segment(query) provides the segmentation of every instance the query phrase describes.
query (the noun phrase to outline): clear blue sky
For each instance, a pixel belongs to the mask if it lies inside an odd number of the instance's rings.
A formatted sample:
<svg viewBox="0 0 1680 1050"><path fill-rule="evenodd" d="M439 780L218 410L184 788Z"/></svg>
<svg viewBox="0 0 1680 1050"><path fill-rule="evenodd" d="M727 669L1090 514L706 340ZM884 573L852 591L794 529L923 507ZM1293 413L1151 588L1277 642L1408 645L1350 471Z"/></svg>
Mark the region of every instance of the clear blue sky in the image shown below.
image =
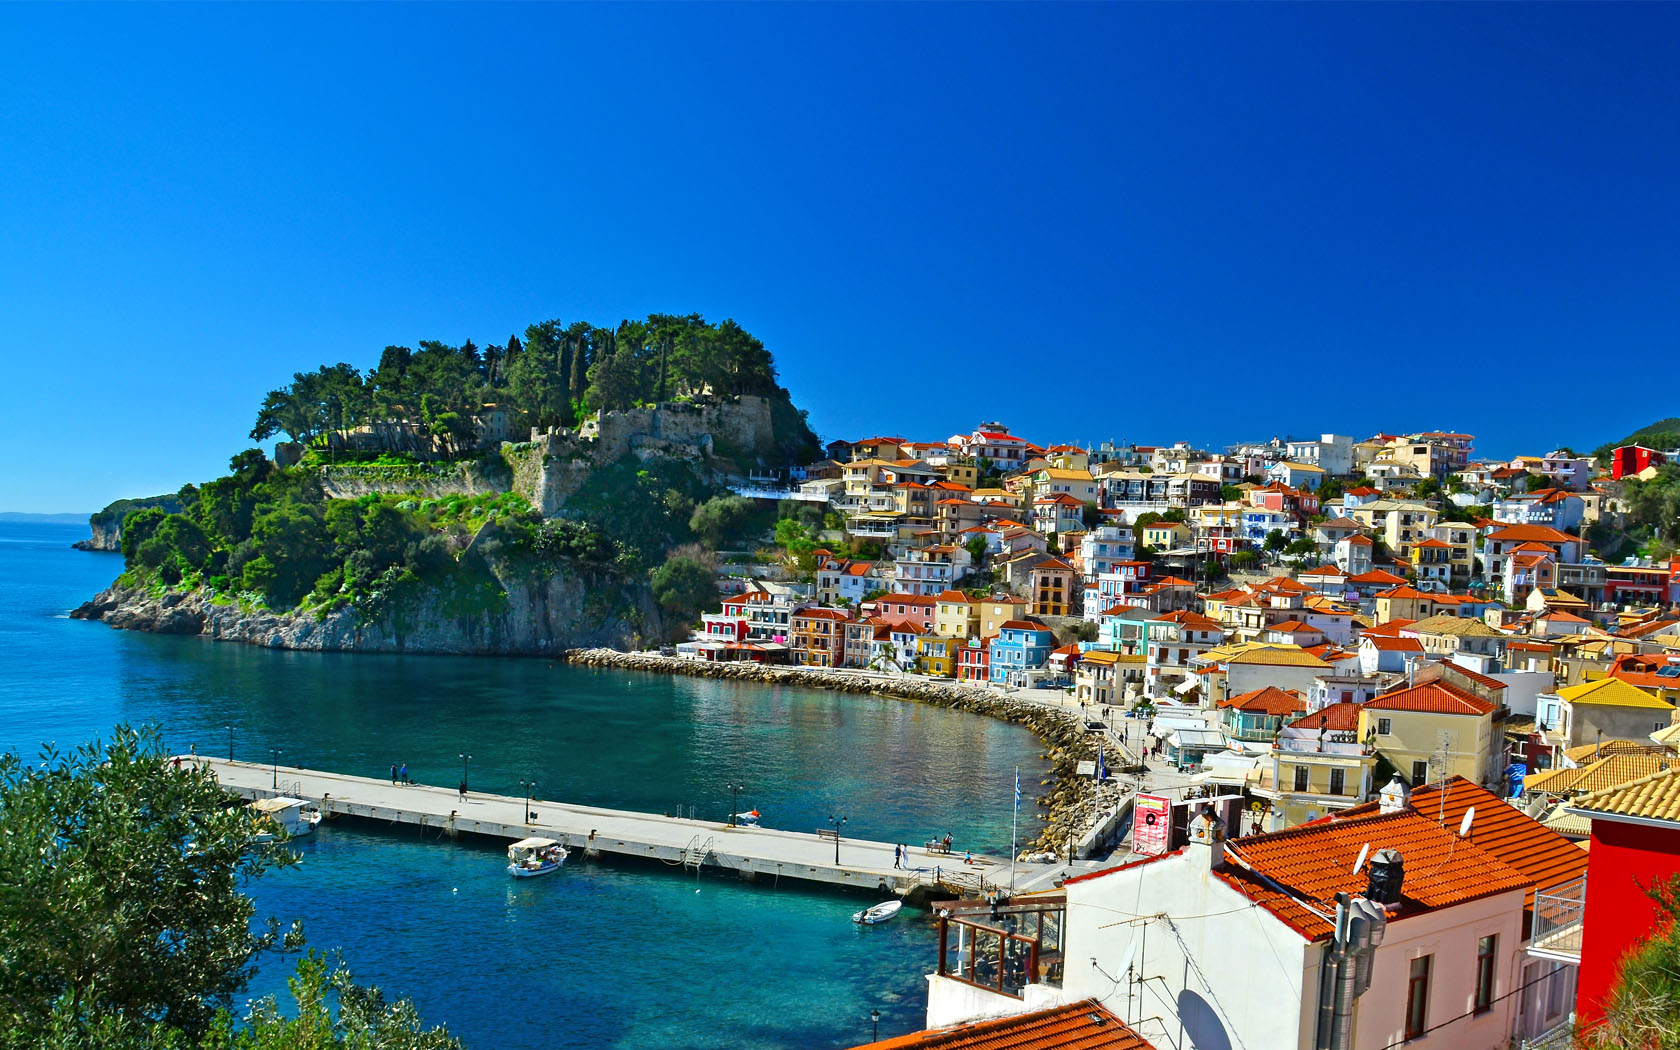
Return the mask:
<svg viewBox="0 0 1680 1050"><path fill-rule="evenodd" d="M388 342L495 340L549 316L603 323L658 310L733 317L767 341L794 396L826 438L891 431L931 440L997 417L1033 439L1226 442L1287 432L1467 429L1487 453L1543 452L1560 443L1591 445L1676 410L1680 308L1680 8L1673 5L1113 5L69 6L0 7L0 510L77 511L215 476L243 446L262 392L319 363L371 365Z"/></svg>

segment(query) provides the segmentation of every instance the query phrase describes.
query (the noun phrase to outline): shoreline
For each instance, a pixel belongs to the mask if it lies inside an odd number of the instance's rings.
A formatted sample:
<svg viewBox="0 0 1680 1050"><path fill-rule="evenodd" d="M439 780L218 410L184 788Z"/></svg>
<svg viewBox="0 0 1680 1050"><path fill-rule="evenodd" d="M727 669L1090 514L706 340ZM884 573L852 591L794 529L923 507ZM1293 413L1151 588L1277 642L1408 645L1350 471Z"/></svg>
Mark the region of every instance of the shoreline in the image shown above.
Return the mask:
<svg viewBox="0 0 1680 1050"><path fill-rule="evenodd" d="M1027 728L1045 744L1053 781L1033 802L1045 811L1045 826L1038 837L1017 847L1020 855L1048 852L1062 856L1071 841L1085 838L1122 801L1119 787L1077 774L1077 763L1096 757L1096 741L1073 714L1031 701L1001 696L986 689L951 681L866 677L840 669L738 662L715 663L604 648L575 648L559 654L569 666L737 681L763 685L787 685L857 695L871 695L975 713Z"/></svg>

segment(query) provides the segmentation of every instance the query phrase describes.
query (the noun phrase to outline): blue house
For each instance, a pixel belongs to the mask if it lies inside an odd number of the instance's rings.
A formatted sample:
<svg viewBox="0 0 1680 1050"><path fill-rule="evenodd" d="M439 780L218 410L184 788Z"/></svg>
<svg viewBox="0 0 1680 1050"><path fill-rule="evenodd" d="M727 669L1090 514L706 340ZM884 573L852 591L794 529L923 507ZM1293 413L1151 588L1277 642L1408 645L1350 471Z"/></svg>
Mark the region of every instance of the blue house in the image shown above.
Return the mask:
<svg viewBox="0 0 1680 1050"><path fill-rule="evenodd" d="M989 658L989 679L993 684L1022 686L1026 684L1026 672L1041 668L1045 665L1054 646L1054 633L1047 627L1035 619L1008 620L999 626L997 637L990 643Z"/></svg>

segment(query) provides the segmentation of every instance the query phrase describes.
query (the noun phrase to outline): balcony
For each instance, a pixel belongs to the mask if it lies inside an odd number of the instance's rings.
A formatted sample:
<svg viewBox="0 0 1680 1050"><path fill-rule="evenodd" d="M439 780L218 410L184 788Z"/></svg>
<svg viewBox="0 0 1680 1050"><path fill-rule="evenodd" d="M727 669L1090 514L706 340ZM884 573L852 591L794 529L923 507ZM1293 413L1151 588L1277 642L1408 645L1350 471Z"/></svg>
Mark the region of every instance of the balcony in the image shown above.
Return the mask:
<svg viewBox="0 0 1680 1050"><path fill-rule="evenodd" d="M1060 988L1062 976L1062 934L1066 897L1060 893L1035 895L1015 903L993 891L994 900L952 902L939 911L938 975L1004 996L1019 999L1029 984Z"/></svg>
<svg viewBox="0 0 1680 1050"><path fill-rule="evenodd" d="M1533 930L1528 952L1532 956L1579 964L1581 957L1586 881L1584 877L1572 882L1535 895Z"/></svg>

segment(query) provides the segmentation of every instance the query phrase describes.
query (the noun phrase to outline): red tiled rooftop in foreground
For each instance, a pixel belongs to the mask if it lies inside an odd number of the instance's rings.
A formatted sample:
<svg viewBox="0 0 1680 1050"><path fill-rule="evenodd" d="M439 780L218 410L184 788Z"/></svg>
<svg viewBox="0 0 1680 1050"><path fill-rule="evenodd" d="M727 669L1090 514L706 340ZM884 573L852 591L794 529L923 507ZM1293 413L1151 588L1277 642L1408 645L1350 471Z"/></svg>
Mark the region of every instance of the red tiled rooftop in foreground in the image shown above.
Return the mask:
<svg viewBox="0 0 1680 1050"><path fill-rule="evenodd" d="M1371 699L1365 706L1372 710L1398 710L1446 714L1483 715L1495 710L1497 706L1465 690L1437 681L1396 690Z"/></svg>
<svg viewBox="0 0 1680 1050"><path fill-rule="evenodd" d="M1051 1009L937 1029L926 1030L863 1045L853 1050L908 1050L913 1047L931 1050L1149 1050L1152 1045L1092 998Z"/></svg>
<svg viewBox="0 0 1680 1050"><path fill-rule="evenodd" d="M1402 855L1406 871L1398 919L1500 893L1529 888L1532 880L1506 863L1409 808L1392 814L1318 822L1279 832L1248 837L1226 844L1235 864L1229 859L1217 876L1310 940L1324 939L1333 933L1332 924L1277 887L1281 883L1308 900L1317 911L1333 916L1336 893L1362 894L1367 889L1367 873L1353 871L1360 850L1394 849Z"/></svg>

